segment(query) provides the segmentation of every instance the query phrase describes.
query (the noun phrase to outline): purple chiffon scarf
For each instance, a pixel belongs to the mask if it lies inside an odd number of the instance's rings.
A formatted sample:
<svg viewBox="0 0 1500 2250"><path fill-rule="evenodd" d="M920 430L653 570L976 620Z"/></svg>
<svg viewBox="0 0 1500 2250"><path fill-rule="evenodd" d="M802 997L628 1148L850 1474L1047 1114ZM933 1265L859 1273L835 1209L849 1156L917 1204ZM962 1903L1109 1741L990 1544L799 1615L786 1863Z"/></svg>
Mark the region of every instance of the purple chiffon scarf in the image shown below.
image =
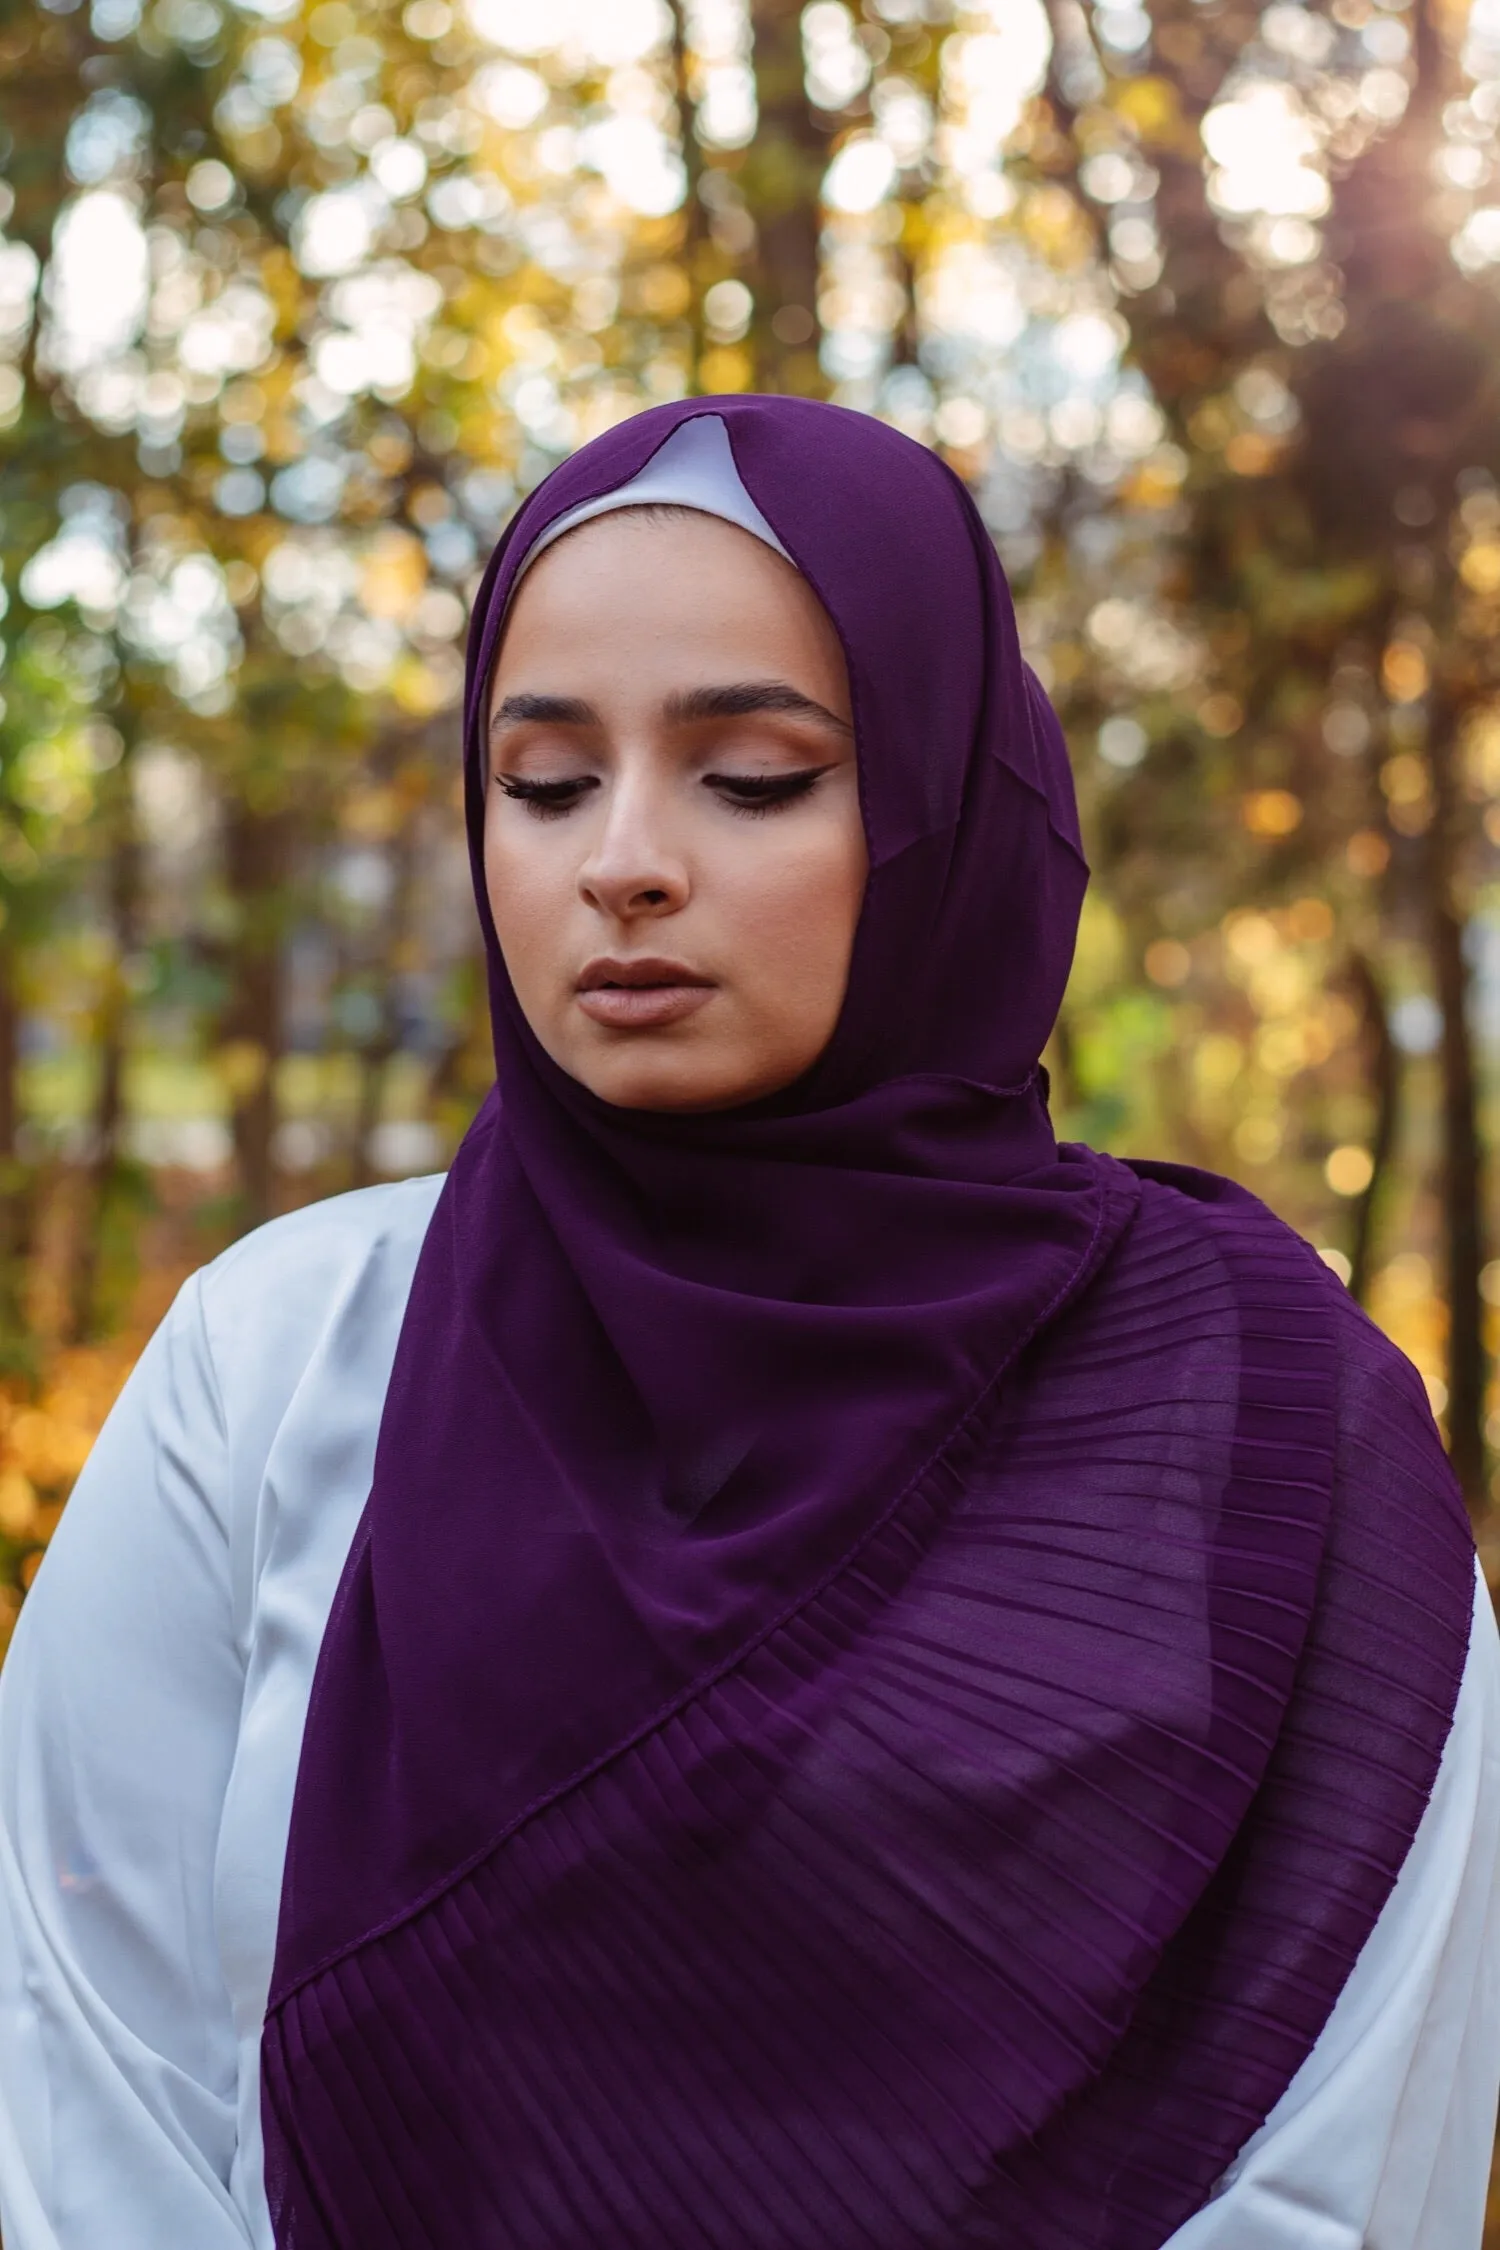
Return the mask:
<svg viewBox="0 0 1500 2250"><path fill-rule="evenodd" d="M326 1629L298 1773L262 2062L267 2191L282 2250L1160 2250L1271 2109L1312 2047L1397 1876L1438 1769L1468 1644L1473 1547L1419 1382L1299 1239L1229 1182L1055 1143L1039 1059L1063 991L1085 877L1061 729L1021 656L1005 581L972 501L935 457L869 418L799 401L737 397L653 409L582 450L531 496L489 566L472 625L466 719L467 821L489 966L497 1082L454 1161L420 1256L383 1414L372 1489ZM870 872L843 1014L817 1068L775 1101L712 1119L653 1118L600 1104L540 1052L509 990L481 879L485 691L510 584L549 522L630 480L687 416L721 415L741 479L838 628L851 677Z"/></svg>

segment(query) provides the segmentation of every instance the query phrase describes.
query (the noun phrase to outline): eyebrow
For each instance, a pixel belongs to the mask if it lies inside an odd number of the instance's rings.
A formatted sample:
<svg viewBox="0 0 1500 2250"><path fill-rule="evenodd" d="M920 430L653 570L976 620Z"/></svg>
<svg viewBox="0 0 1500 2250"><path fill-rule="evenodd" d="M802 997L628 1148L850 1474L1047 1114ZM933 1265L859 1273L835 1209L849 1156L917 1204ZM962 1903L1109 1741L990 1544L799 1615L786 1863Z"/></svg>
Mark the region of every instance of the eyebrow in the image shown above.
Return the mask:
<svg viewBox="0 0 1500 2250"><path fill-rule="evenodd" d="M669 697L663 711L669 723L679 724L771 713L812 718L849 737L854 731L847 721L784 681L750 681L692 689ZM522 693L504 698L492 714L491 731L523 723L586 727L602 724L598 709L583 699L557 695Z"/></svg>
<svg viewBox="0 0 1500 2250"><path fill-rule="evenodd" d="M523 693L507 697L492 711L491 732L497 732L503 727L523 723L587 726L600 724L599 712L584 699L553 695Z"/></svg>
<svg viewBox="0 0 1500 2250"><path fill-rule="evenodd" d="M849 736L854 731L846 721L788 683L779 681L753 681L694 689L669 698L665 707L665 716L674 723L731 718L768 713L814 718Z"/></svg>

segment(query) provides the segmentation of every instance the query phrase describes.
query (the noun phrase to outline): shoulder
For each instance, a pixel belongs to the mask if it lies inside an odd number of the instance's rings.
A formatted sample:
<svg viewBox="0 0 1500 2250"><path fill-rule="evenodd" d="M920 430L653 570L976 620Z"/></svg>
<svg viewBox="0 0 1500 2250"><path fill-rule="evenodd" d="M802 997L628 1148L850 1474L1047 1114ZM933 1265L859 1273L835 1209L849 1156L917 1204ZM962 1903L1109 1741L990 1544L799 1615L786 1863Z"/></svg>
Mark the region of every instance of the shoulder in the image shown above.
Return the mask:
<svg viewBox="0 0 1500 2250"><path fill-rule="evenodd" d="M1260 1392L1265 1403L1297 1401L1306 1443L1318 1421L1324 1426L1335 1501L1329 1536L1352 1554L1359 1540L1445 1577L1451 1599L1467 1618L1473 1566L1470 1523L1419 1372L1397 1345L1376 1325L1309 1243L1250 1192L1227 1180L1185 1166L1132 1164L1142 1183L1141 1250L1166 1246L1184 1270L1194 1258L1216 1271L1223 1296L1233 1301L1242 1391Z"/></svg>
<svg viewBox="0 0 1500 2250"><path fill-rule="evenodd" d="M267 1297L267 1293L291 1292L296 1300L334 1296L374 1259L408 1259L414 1265L446 1176L438 1174L362 1189L324 1199L267 1222L235 1242L201 1271L198 1281L206 1311L228 1318Z"/></svg>
<svg viewBox="0 0 1500 2250"><path fill-rule="evenodd" d="M1289 1315L1308 1318L1323 1342L1332 1344L1339 1373L1343 1418L1358 1417L1376 1393L1395 1393L1424 1435L1437 1435L1424 1383L1410 1360L1367 1314L1307 1240L1249 1190L1223 1176L1176 1164L1133 1161L1128 1168L1141 1180L1143 1233L1167 1237L1222 1262L1235 1278L1237 1294L1249 1317L1278 1305Z"/></svg>
<svg viewBox="0 0 1500 2250"><path fill-rule="evenodd" d="M1279 1287L1309 1316L1334 1345L1347 1390L1356 1397L1373 1385L1393 1385L1426 1425L1434 1427L1425 1386L1412 1362L1371 1319L1311 1244L1251 1191L1223 1176L1182 1165L1134 1161L1128 1167L1142 1182L1142 1213L1148 1233L1159 1229L1224 1260L1237 1274L1241 1297L1252 1312L1258 1300L1269 1304Z"/></svg>
<svg viewBox="0 0 1500 2250"><path fill-rule="evenodd" d="M1173 1310L1189 1300L1180 1280L1194 1253L1211 1280L1218 1310L1218 1351L1234 1400L1234 1440L1223 1491L1222 1519L1242 1556L1275 1575L1302 1567L1308 1629L1300 1661L1304 1692L1318 1681L1325 1708L1358 1715L1360 1755L1368 1761L1377 1742L1424 1802L1453 1711L1475 1612L1475 1559L1471 1524L1421 1377L1407 1356L1372 1321L1308 1242L1247 1191L1231 1182L1169 1166L1140 1165L1145 1251L1153 1228L1172 1255L1144 1260L1170 1335Z"/></svg>
<svg viewBox="0 0 1500 2250"><path fill-rule="evenodd" d="M273 1220L247 1234L194 1276L179 1300L179 1312L201 1322L202 1340L229 1420L268 1392L286 1393L332 1336L341 1340L347 1372L392 1350L421 1248L446 1176L432 1175L333 1196Z"/></svg>

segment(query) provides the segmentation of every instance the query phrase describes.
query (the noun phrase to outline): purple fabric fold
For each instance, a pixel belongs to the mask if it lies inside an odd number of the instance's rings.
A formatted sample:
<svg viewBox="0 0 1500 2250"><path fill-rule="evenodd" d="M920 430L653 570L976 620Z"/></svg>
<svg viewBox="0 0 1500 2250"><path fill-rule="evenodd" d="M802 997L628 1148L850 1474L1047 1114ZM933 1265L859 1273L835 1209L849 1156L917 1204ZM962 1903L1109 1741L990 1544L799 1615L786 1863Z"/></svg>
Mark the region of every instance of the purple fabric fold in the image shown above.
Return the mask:
<svg viewBox="0 0 1500 2250"><path fill-rule="evenodd" d="M1020 653L1005 581L971 501L935 458L874 421L796 400L719 399L653 410L584 449L534 493L494 557L475 609L466 718L469 827L489 968L498 1082L454 1162L420 1259L383 1416L372 1493L325 1633L298 1778L263 2059L268 2191L281 2250L500 2250L889 2250L974 2243L1020 2250L1159 2250L1280 2095L1316 2038L1398 1873L1438 1767L1468 1640L1473 1548L1419 1384L1296 1236L1229 1184L1055 1144L1038 1061L1066 980L1085 875L1061 730ZM549 521L630 479L686 415L721 413L746 487L831 614L849 662L871 870L843 1015L824 1060L773 1102L712 1119L612 1111L550 1064L518 1012L492 932L481 872L484 695L510 582Z"/></svg>

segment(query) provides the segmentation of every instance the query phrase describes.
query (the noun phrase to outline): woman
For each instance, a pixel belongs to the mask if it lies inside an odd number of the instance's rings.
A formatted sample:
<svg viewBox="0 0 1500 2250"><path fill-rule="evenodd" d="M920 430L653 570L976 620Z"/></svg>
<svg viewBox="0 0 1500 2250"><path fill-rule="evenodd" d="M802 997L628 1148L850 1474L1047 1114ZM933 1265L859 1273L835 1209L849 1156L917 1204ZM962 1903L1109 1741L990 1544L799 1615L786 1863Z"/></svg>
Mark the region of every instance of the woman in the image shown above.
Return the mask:
<svg viewBox="0 0 1500 2250"><path fill-rule="evenodd" d="M102 1434L21 1621L0 1698L2 2192L7 2250L813 2250L1301 2250L1314 2243L1475 2250L1500 2056L1491 1896L1500 1844L1496 1635L1421 1386L1299 1239L1228 1182L1055 1144L1039 1058L1063 990L1085 876L1060 730L1020 655L1005 585L972 503L936 459L873 421L801 402L744 398L655 409L584 449L528 500L490 566L474 615L466 715L468 829L489 966L498 1081L447 1176L339 1198L261 1229L187 1284Z"/></svg>

